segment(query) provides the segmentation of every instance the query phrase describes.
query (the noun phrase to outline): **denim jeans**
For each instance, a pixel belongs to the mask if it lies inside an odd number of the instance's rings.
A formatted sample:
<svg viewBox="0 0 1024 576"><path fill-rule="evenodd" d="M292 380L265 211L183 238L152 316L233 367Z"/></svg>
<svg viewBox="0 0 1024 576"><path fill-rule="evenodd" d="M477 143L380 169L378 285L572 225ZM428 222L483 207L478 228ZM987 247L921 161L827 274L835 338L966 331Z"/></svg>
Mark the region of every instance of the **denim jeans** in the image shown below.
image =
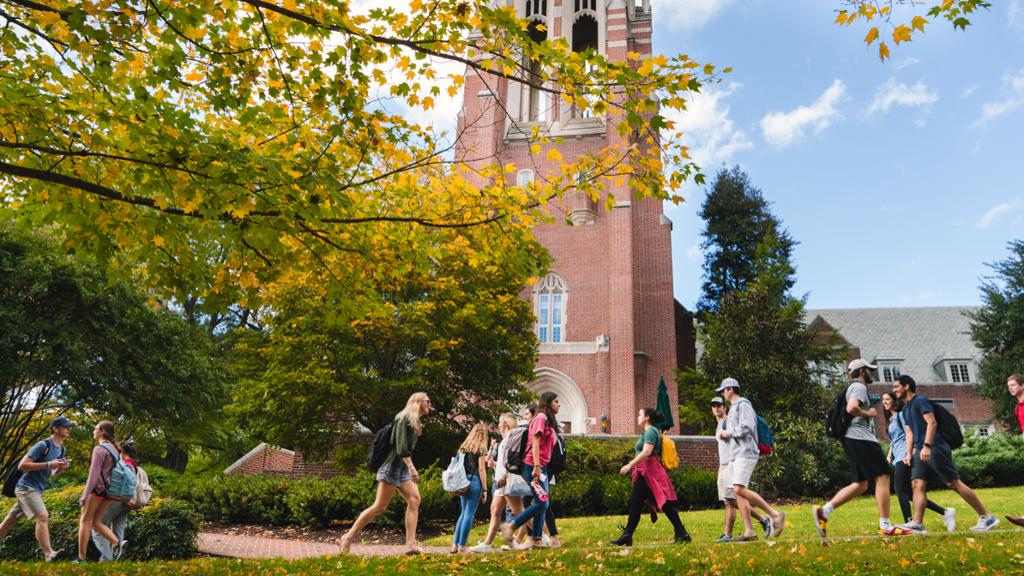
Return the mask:
<svg viewBox="0 0 1024 576"><path fill-rule="evenodd" d="M546 467L541 467L542 479L541 484L544 490L549 493L549 497L543 502L538 498L534 498L532 503L520 514L514 520L514 527L517 528L527 523L532 519L533 523L531 530L531 535L534 540L541 540L543 536L543 532L546 512L550 504L550 497L547 472ZM532 483L532 477L534 466L524 463L522 473L523 478Z"/></svg>
<svg viewBox="0 0 1024 576"><path fill-rule="evenodd" d="M470 485L467 493L460 496L461 512L456 524L455 534L453 540L453 545L466 546L475 515L481 498L482 486L481 480L479 476L474 474L469 476Z"/></svg>

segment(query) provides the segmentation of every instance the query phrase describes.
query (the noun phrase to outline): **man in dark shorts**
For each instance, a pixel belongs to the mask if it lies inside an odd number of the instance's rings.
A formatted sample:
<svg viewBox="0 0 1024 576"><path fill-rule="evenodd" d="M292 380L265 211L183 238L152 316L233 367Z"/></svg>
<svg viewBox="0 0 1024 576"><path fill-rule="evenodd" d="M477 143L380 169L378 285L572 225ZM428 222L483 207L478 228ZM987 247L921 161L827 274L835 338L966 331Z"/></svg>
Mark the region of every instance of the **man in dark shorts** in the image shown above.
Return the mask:
<svg viewBox="0 0 1024 576"><path fill-rule="evenodd" d="M941 435L931 402L925 396L916 394L916 383L912 377L901 374L893 384L893 391L904 404L903 413L907 431L908 457L911 461L911 474L914 497L914 517L912 522L902 527L917 533L925 533L923 522L924 511L927 498L927 479L930 472L936 474L941 481L960 495L979 515L979 522L970 529L976 531L987 531L999 524L998 519L990 515L973 490L961 481L953 461L951 448Z"/></svg>
<svg viewBox="0 0 1024 576"><path fill-rule="evenodd" d="M824 506L813 506L814 526L822 537L827 537L827 519L835 509L866 492L870 483L874 482L876 503L879 516L879 533L885 535L909 535L909 530L893 526L889 518L890 504L890 468L875 433L874 421L877 411L870 403L867 387L873 380L871 371L878 368L862 359L857 359L849 363L848 370L851 380L846 392L847 411L853 418L841 442L851 467L851 483L844 487Z"/></svg>

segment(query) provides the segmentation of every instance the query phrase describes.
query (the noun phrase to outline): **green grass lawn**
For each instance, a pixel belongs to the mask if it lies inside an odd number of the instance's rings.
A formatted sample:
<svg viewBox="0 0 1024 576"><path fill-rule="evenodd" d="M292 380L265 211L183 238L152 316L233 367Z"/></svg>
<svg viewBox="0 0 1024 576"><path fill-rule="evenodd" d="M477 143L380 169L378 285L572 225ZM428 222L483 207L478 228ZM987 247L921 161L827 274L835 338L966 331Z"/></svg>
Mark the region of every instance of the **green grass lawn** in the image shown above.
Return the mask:
<svg viewBox="0 0 1024 576"><path fill-rule="evenodd" d="M958 509L958 532L947 535L937 515L926 516L929 536L874 538L877 522L873 500L864 497L837 510L830 523L830 532L841 539L822 542L811 524L810 504L782 507L788 513L787 531L773 543L715 545L711 542L721 533L722 511L689 511L681 516L696 541L687 545L670 545L671 527L663 517L653 526L646 518L637 532L633 549L618 548L606 542L618 534L617 523L625 520L619 517L565 519L559 522L564 548L555 550L470 556L435 555L416 558L371 558L335 557L294 562L205 559L182 562L123 563L116 565L53 566L40 563L0 563L0 574L15 576L117 575L134 576L190 575L233 576L293 574L316 575L340 574L345 575L457 574L470 576L651 573L659 575L800 573L813 574L1024 574L1024 531L1004 522L1002 514L1024 511L1024 490L1017 488L979 490L981 498L1003 522L995 533L975 534L967 530L977 518L952 491L934 492L934 500L943 505L952 505ZM432 545L447 545L451 538L442 536L427 542ZM483 535L481 526L471 533L471 544Z"/></svg>

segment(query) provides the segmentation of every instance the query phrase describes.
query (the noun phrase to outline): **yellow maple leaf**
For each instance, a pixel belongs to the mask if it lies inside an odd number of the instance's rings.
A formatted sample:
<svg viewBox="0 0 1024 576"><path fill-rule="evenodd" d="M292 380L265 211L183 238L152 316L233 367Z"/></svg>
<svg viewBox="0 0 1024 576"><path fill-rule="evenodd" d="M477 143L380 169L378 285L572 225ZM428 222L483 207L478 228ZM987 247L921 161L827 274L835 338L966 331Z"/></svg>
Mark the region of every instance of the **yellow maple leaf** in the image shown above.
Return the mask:
<svg viewBox="0 0 1024 576"><path fill-rule="evenodd" d="M897 45L902 42L906 42L911 40L911 36L912 32L910 28L905 25L900 25L892 32L892 37L894 41Z"/></svg>
<svg viewBox="0 0 1024 576"><path fill-rule="evenodd" d="M154 245L155 246L159 248L165 246L166 242L164 238L158 234L153 237L152 241Z"/></svg>
<svg viewBox="0 0 1024 576"><path fill-rule="evenodd" d="M549 161L554 162L561 164L563 159L560 151L556 148L551 148L547 153L547 158Z"/></svg>
<svg viewBox="0 0 1024 576"><path fill-rule="evenodd" d="M864 40L866 44L870 45L877 39L879 35L879 31L877 27L872 27L869 31Z"/></svg>
<svg viewBox="0 0 1024 576"><path fill-rule="evenodd" d="M915 16L912 20L912 28L923 32L925 26L928 22L928 20L921 16Z"/></svg>
<svg viewBox="0 0 1024 576"><path fill-rule="evenodd" d="M879 55L881 60L883 61L890 56L890 52L888 47L885 42L881 42L879 48Z"/></svg>
<svg viewBox="0 0 1024 576"><path fill-rule="evenodd" d="M55 11L40 11L36 17L44 26L49 26L61 20L61 16L59 12Z"/></svg>

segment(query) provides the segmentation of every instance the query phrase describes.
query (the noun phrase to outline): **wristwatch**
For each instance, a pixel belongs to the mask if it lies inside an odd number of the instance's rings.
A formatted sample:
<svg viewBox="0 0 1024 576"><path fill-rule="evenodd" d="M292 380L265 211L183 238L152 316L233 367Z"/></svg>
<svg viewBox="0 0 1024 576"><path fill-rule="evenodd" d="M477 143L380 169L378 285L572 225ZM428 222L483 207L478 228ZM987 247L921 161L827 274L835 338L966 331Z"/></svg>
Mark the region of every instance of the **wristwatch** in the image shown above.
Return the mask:
<svg viewBox="0 0 1024 576"><path fill-rule="evenodd" d="M924 444L924 448L925 447L931 448L932 447L930 443L925 442Z"/></svg>

